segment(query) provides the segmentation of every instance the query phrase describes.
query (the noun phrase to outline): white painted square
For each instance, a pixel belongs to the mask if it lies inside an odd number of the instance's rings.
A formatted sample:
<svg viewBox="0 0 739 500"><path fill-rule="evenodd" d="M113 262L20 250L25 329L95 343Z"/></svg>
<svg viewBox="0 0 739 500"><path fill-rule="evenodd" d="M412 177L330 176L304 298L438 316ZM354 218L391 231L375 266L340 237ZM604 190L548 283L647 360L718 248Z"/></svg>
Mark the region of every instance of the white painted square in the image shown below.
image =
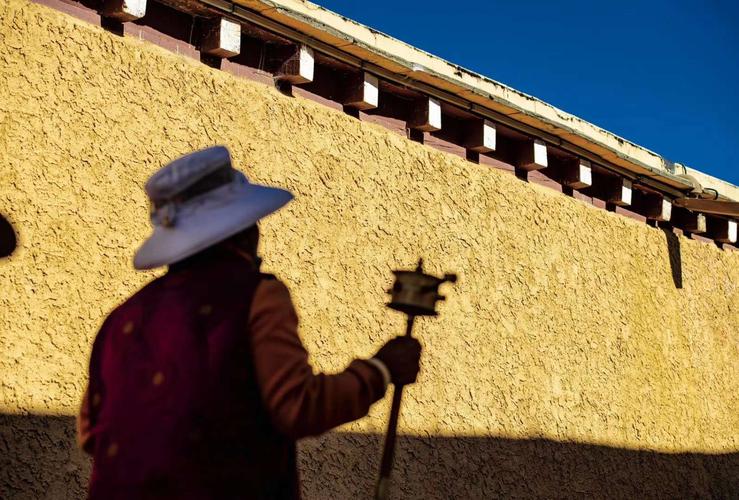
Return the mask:
<svg viewBox="0 0 739 500"><path fill-rule="evenodd" d="M138 19L144 17L146 10L146 0L124 0L121 6L121 11L128 17L132 19Z"/></svg>
<svg viewBox="0 0 739 500"><path fill-rule="evenodd" d="M363 92L363 99L365 103L374 107L378 106L379 100L379 81L377 77L368 73L364 73Z"/></svg>
<svg viewBox="0 0 739 500"><path fill-rule="evenodd" d="M314 77L314 52L312 48L304 45L300 46L299 61L299 75L308 82L312 82Z"/></svg>
<svg viewBox="0 0 739 500"><path fill-rule="evenodd" d="M579 184L585 187L592 186L592 170L590 162L586 160L579 160Z"/></svg>
<svg viewBox="0 0 739 500"><path fill-rule="evenodd" d="M737 242L737 221L732 220L728 220L728 238L729 242L733 244Z"/></svg>
<svg viewBox="0 0 739 500"><path fill-rule="evenodd" d="M623 179L622 183L621 192L621 202L625 205L631 205L632 201L632 181L627 179Z"/></svg>
<svg viewBox="0 0 739 500"><path fill-rule="evenodd" d="M661 214L661 220L666 221L670 221L671 217L672 209L672 205L671 201L667 199L663 199L662 201Z"/></svg>
<svg viewBox="0 0 739 500"><path fill-rule="evenodd" d="M428 98L428 125L438 130L442 128L441 117L441 112L440 101L436 99L432 98Z"/></svg>
<svg viewBox="0 0 739 500"><path fill-rule="evenodd" d="M702 214L697 214L696 217L696 228L694 232L699 233L705 233L707 229L706 215Z"/></svg>
<svg viewBox="0 0 739 500"><path fill-rule="evenodd" d="M238 55L240 51L241 33L241 25L226 19L222 17L220 25L220 48L234 55Z"/></svg>
<svg viewBox="0 0 739 500"><path fill-rule="evenodd" d="M483 127L483 147L488 149L492 151L496 150L497 136L497 132L496 125L492 122L488 120L484 120Z"/></svg>
<svg viewBox="0 0 739 500"><path fill-rule="evenodd" d="M534 142L534 163L541 166L546 167L548 166L547 155L547 149L546 145L542 140L536 139Z"/></svg>

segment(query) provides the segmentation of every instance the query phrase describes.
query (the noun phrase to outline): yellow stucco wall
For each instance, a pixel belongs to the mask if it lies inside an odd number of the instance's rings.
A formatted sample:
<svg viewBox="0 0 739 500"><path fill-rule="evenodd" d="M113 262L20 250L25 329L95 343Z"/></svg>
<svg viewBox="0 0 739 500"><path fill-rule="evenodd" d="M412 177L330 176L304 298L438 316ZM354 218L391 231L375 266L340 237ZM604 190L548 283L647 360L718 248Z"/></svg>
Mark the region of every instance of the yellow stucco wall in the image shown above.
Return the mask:
<svg viewBox="0 0 739 500"><path fill-rule="evenodd" d="M94 335L105 314L154 275L132 271L131 255L149 231L143 182L162 163L192 149L219 143L229 145L236 164L254 180L284 186L296 193L296 201L263 223L265 266L289 284L302 319L302 335L318 370L339 370L355 356L370 356L384 340L403 331L403 317L383 307L393 268L412 266L421 255L432 272L456 271L460 275L437 319L419 321L417 331L425 347L420 382L407 390L399 432L410 437L401 443L396 476L405 497L439 496L472 498L496 494L627 493L614 478L653 459L657 465L688 456L686 466L652 466L654 491L708 493L734 488L739 440L739 254L682 238L671 240L665 233L499 172L435 151L302 98L289 98L261 84L238 79L134 39L121 38L25 0L0 1L0 210L18 230L19 247L11 257L0 261L0 412L2 416L0 493L78 498L88 466L71 443L71 420L85 383L87 355ZM306 442L301 459L308 498L364 496L372 484L389 402L387 398L364 419L322 439ZM529 469L541 453L553 455L545 470ZM716 477L698 457L723 461ZM576 484L569 479L587 469L589 477Z"/></svg>

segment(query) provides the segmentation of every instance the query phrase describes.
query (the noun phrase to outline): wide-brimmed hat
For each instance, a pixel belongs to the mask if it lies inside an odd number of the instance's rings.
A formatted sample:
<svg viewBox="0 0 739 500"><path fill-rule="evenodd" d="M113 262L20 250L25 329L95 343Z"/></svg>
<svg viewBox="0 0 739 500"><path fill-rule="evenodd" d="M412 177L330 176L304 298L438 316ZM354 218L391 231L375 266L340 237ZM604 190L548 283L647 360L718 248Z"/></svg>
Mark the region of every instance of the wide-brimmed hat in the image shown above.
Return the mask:
<svg viewBox="0 0 739 500"><path fill-rule="evenodd" d="M150 269L178 262L230 237L251 226L264 217L278 210L293 198L291 193L283 189L250 183L244 175L233 168L228 150L222 146L215 146L186 155L164 166L149 179L145 186L145 190L151 202L151 218L153 232L137 251L134 258L134 268L139 269Z"/></svg>

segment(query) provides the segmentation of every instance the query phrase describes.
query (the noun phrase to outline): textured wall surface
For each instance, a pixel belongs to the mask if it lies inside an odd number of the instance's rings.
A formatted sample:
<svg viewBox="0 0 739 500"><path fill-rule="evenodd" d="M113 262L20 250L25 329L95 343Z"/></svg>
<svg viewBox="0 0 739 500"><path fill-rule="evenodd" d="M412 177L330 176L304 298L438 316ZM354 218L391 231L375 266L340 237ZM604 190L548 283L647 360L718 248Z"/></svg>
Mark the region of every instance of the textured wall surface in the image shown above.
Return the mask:
<svg viewBox="0 0 739 500"><path fill-rule="evenodd" d="M122 39L25 0L5 0L0 3L0 210L18 231L19 249L0 263L0 497L80 497L88 467L72 443L72 420L85 383L87 358L93 335L108 311L154 275L132 271L131 255L149 231L143 181L165 161L196 148L219 143L230 146L236 165L254 180L289 187L297 200L263 223L265 266L289 284L302 319L302 335L318 370L339 370L355 356L370 356L385 340L403 331L403 317L383 307L393 268L412 266L421 255L432 272L456 271L460 276L438 318L418 321L418 334L425 348L420 382L407 390L400 426L402 440L395 479L403 497L561 496L714 495L739 492L739 255L672 235L423 146L309 101L284 96L262 84L241 80L133 39ZM301 462L307 498L369 496L390 400L386 398L364 419L327 436L304 443Z"/></svg>

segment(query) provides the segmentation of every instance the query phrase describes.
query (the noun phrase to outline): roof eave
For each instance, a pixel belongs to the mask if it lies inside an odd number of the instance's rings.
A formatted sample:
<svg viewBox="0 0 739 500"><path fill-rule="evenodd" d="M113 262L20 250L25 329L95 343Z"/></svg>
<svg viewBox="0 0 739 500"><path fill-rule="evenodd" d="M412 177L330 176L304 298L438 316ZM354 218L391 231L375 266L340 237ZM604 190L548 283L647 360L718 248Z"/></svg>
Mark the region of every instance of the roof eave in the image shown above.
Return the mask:
<svg viewBox="0 0 739 500"><path fill-rule="evenodd" d="M694 175L705 187L715 188L723 197L739 200L739 188L727 182L679 164L674 163L651 151L531 96L426 52L319 6L303 0L234 0L235 3L356 59L361 66L386 78L390 76L407 84L414 84L429 92L438 91L454 103L518 128L528 129L548 142L600 163L606 163L624 170L623 175L639 179L651 179L665 186L666 191L676 193L690 190L692 185L677 175L682 174ZM208 0L214 4L220 0Z"/></svg>

